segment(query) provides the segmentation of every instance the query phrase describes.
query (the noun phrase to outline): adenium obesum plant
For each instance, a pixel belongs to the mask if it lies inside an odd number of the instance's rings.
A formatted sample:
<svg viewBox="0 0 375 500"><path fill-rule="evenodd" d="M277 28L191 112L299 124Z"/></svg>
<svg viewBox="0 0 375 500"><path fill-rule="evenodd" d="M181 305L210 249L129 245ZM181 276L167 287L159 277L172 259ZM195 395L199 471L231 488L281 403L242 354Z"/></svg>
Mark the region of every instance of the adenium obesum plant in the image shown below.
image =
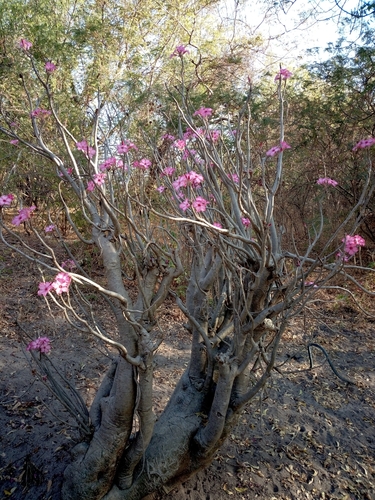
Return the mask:
<svg viewBox="0 0 375 500"><path fill-rule="evenodd" d="M283 229L284 217L281 200L284 152L292 147L284 140L284 99L287 86L281 83L292 75L284 67L277 73L280 126L277 143L259 159L251 146L248 114L243 106L232 120L220 113L206 106L192 109L185 99L176 107L178 130L165 130L156 144L149 137L133 139L124 125L126 111L111 116L98 97L91 130L87 128L87 114L83 112L81 126L69 128L69 118L60 119L58 112L64 96L54 101L59 90L50 88L51 65L39 73L28 44L20 44L23 54L34 72L33 85L40 83L51 113L45 121L30 108L22 116L23 128L12 127L14 110L0 110L0 133L8 139L21 141L15 149L28 148L48 161L59 185L53 195L56 210L49 210L52 198L40 201L40 208L22 206L22 193L0 195L0 237L3 243L38 265L53 280L40 282L36 293L56 309L63 311L66 321L75 329L96 337L113 349L113 361L89 409L72 385L53 381L52 356L32 356L76 422L84 437L73 451L71 464L65 469L62 490L62 500L139 500L153 493L163 493L210 463L244 408L263 390L274 369L283 335L291 320L303 312L306 304L338 274L357 285L356 266L345 262L365 244L357 229L360 215L374 191L373 171L369 166L362 193L331 231L325 231L324 205L319 211L320 200L307 199L311 212L321 214L320 224L305 228L309 235L306 241L295 241L293 226ZM190 361L157 422L152 412L154 357L166 334L160 321L166 303L170 308L172 301L184 317L182 324L191 338ZM90 275L74 253L78 246L71 244L73 233L80 245L97 246L103 272ZM28 349L47 354L51 346L46 336L29 343ZM100 293L108 307L94 308L88 294ZM173 54L185 68L187 49L180 44ZM72 235L68 239L60 229L60 213L64 213ZM67 257L60 265L54 246L60 244ZM335 180L322 176L317 184L336 187ZM100 317L104 309L112 318L110 329ZM34 247L26 236L22 223L38 244ZM187 282L184 289L175 285L182 275ZM78 130L91 141L75 137L73 130ZM30 94L26 79L22 80L26 97ZM14 218L13 210L19 203L20 211ZM321 199L332 190L323 189Z"/></svg>

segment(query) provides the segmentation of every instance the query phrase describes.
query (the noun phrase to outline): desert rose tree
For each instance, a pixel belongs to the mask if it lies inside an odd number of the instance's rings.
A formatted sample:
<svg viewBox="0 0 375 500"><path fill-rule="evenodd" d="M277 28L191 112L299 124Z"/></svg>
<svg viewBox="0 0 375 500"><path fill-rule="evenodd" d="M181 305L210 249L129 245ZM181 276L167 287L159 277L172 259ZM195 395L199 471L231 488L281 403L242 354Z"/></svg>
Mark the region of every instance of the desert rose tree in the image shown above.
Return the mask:
<svg viewBox="0 0 375 500"><path fill-rule="evenodd" d="M323 213L302 250L279 226L277 208L284 158L292 148L284 138L283 105L290 71L282 67L274 79L280 106L279 140L266 148L261 158L252 155L250 106L251 90L237 116L220 115L208 107L192 109L182 89L178 110L180 123L179 132L165 131L158 147L148 147L149 154L115 127L107 127L107 108L98 101L90 137L76 137L67 127L57 110L51 88L58 69L49 61L43 70L34 62L31 43L22 39L20 46L34 75L32 91L23 77L22 81L29 108L27 115L7 96L2 96L1 133L16 148L23 148L47 158L58 180L58 199L73 232L83 244L98 247L105 272L105 283L92 280L71 252L51 211L43 220L34 206L20 206L21 198L5 189L0 199L2 241L45 270L37 293L60 307L71 324L113 346L119 351L102 383L89 411L73 388L68 393L56 379L50 364L54 354L48 338L36 338L27 348L50 379L52 389L78 421L84 440L73 449L72 462L64 472L63 500L112 500L141 499L149 493L167 491L211 462L243 408L262 390L271 374L283 334L291 318L300 313L308 302L338 274L347 276L348 282L361 286L350 273L355 269L354 257L366 243L357 232L366 203L373 192L374 180L370 165L361 198L331 234L324 239ZM191 360L156 424L152 410L153 354L164 338L158 322L160 308L167 298L173 299L186 318L186 327L191 336ZM96 291L105 298L116 320L116 332L105 331L86 294ZM317 211L320 197L337 188L336 180L321 176L317 181ZM45 235L51 235L67 249L67 261L59 262ZM34 233L45 250L33 249L23 237L22 226ZM179 294L173 282L184 273L188 277L186 293ZM181 45L172 54L182 61L189 49ZM375 139L367 139L354 146L360 150L373 146ZM136 297L127 288L130 273L138 288ZM15 126L20 119L28 121L33 133ZM46 107L32 106L38 96L44 96ZM18 214L8 214L18 207Z"/></svg>

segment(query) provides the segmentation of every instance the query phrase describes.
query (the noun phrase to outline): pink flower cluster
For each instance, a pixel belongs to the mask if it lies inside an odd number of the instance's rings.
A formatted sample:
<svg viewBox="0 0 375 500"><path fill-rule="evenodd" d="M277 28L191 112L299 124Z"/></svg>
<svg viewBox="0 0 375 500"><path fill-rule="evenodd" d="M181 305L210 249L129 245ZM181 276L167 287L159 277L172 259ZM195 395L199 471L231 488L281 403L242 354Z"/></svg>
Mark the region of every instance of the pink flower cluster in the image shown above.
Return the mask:
<svg viewBox="0 0 375 500"><path fill-rule="evenodd" d="M167 133L165 134L160 138L164 141L173 141L175 140L175 136L171 134Z"/></svg>
<svg viewBox="0 0 375 500"><path fill-rule="evenodd" d="M178 191L183 187L191 186L195 188L199 186L204 180L203 176L194 171L190 171L176 179L172 184L175 190Z"/></svg>
<svg viewBox="0 0 375 500"><path fill-rule="evenodd" d="M266 156L272 157L287 149L291 149L291 147L287 142L283 141L281 141L279 146L275 146L270 149L266 152Z"/></svg>
<svg viewBox="0 0 375 500"><path fill-rule="evenodd" d="M220 139L221 133L219 130L212 130L208 132L207 137L210 140L214 143L215 143Z"/></svg>
<svg viewBox="0 0 375 500"><path fill-rule="evenodd" d="M171 55L170 57L180 57L184 56L184 55L189 53L189 50L186 49L185 45L183 45L181 44L176 47L174 51Z"/></svg>
<svg viewBox="0 0 375 500"><path fill-rule="evenodd" d="M277 81L284 80L284 81L291 77L292 75L292 74L289 70L285 68L281 68L279 72L276 75L274 80Z"/></svg>
<svg viewBox="0 0 375 500"><path fill-rule="evenodd" d="M184 151L186 147L186 143L185 140L179 139L178 139L174 141L173 146L177 149L181 151Z"/></svg>
<svg viewBox="0 0 375 500"><path fill-rule="evenodd" d="M138 150L138 149L135 144L128 140L124 140L126 141L122 141L117 147L117 150L118 154L127 154L131 149Z"/></svg>
<svg viewBox="0 0 375 500"><path fill-rule="evenodd" d="M51 115L51 111L40 108L37 108L31 112L30 115L32 118L36 118L38 117L40 118L45 117Z"/></svg>
<svg viewBox="0 0 375 500"><path fill-rule="evenodd" d="M69 259L63 262L62 261L61 267L64 268L65 268L71 271L73 269L77 267L74 261L75 260Z"/></svg>
<svg viewBox="0 0 375 500"><path fill-rule="evenodd" d="M6 194L8 195L4 195L0 196L0 207L6 206L10 206L12 201L13 201L14 197L14 195L12 194Z"/></svg>
<svg viewBox="0 0 375 500"><path fill-rule="evenodd" d="M375 138L373 137L369 138L360 140L353 148L352 151L356 151L359 149L364 149L370 147L375 144Z"/></svg>
<svg viewBox="0 0 375 500"><path fill-rule="evenodd" d="M81 151L90 159L94 157L96 153L95 149L88 145L87 141L85 140L80 141L82 142L77 142L76 144L76 148L80 151Z"/></svg>
<svg viewBox="0 0 375 500"><path fill-rule="evenodd" d="M176 169L172 167L165 167L161 173L160 175L163 176L172 176Z"/></svg>
<svg viewBox="0 0 375 500"><path fill-rule="evenodd" d="M341 240L344 244L344 252L350 256L352 256L359 251L359 247L365 246L365 240L359 235L350 236L352 235L347 235Z"/></svg>
<svg viewBox="0 0 375 500"><path fill-rule="evenodd" d="M192 207L198 212L203 212L206 210L207 206L209 203L207 200L200 196L198 196L192 203Z"/></svg>
<svg viewBox="0 0 375 500"><path fill-rule="evenodd" d="M207 119L211 116L213 111L212 108L201 107L193 113L193 116L199 116L203 118L203 119Z"/></svg>
<svg viewBox="0 0 375 500"><path fill-rule="evenodd" d="M29 219L31 217L32 213L36 208L36 206L32 206L30 207L26 207L20 210L19 214L13 218L12 223L13 225L18 226L22 223Z"/></svg>
<svg viewBox="0 0 375 500"><path fill-rule="evenodd" d="M242 223L245 227L246 228L250 227L251 223L250 219L248 218L242 217L241 220Z"/></svg>
<svg viewBox="0 0 375 500"><path fill-rule="evenodd" d="M120 159L116 159L115 157L111 157L109 158L99 165L99 169L102 171L110 170L112 168L117 168L115 167L122 168L123 168L124 165L122 160Z"/></svg>
<svg viewBox="0 0 375 500"><path fill-rule="evenodd" d="M230 178L234 183L239 184L240 178L239 180L239 176L235 173L231 174L227 174L228 178Z"/></svg>
<svg viewBox="0 0 375 500"><path fill-rule="evenodd" d="M51 350L51 342L49 338L45 337L40 337L30 342L26 348L27 351L34 350L40 351L41 353L48 354Z"/></svg>
<svg viewBox="0 0 375 500"><path fill-rule="evenodd" d="M45 227L44 231L47 233L48 232L53 232L56 228L55 224L50 224L52 225L47 225L49 226Z"/></svg>
<svg viewBox="0 0 375 500"><path fill-rule="evenodd" d="M191 205L196 211L197 212L203 212L206 210L207 206L209 203L207 200L200 196L198 196L192 203L187 199L186 199L181 203L179 205L180 209L184 211L185 212Z"/></svg>
<svg viewBox="0 0 375 500"><path fill-rule="evenodd" d="M49 292L54 290L58 295L68 292L69 287L71 282L71 278L70 275L64 272L59 272L56 276L53 282L43 282L39 283L38 288L38 295L45 297Z"/></svg>
<svg viewBox="0 0 375 500"><path fill-rule="evenodd" d="M320 178L317 180L317 184L322 185L331 185L334 187L336 187L338 184L338 182L330 178L326 177L322 178Z"/></svg>

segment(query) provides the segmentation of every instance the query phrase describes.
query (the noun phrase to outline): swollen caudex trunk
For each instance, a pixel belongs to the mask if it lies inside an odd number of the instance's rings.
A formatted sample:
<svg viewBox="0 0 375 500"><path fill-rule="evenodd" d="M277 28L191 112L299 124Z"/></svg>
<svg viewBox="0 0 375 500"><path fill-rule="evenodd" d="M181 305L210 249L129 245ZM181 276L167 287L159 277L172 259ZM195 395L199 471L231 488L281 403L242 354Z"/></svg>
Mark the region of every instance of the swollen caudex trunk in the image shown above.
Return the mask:
<svg viewBox="0 0 375 500"><path fill-rule="evenodd" d="M136 397L133 369L132 365L120 358L117 365L112 385L107 395L103 395L99 404L99 411L96 411L95 423L96 427L90 443L80 443L73 452L75 455L72 463L66 469L64 473L64 482L62 492L63 500L101 500L112 485L116 475L118 463L122 455L131 433Z"/></svg>
<svg viewBox="0 0 375 500"><path fill-rule="evenodd" d="M140 500L147 495L156 491L167 491L206 465L210 461L200 462L192 448L193 439L202 423L202 407L204 403L204 394L196 389L191 383L187 371L179 382L166 408L155 426L154 433L143 459L139 464L134 474L134 482L128 490L121 490L115 485L102 500Z"/></svg>

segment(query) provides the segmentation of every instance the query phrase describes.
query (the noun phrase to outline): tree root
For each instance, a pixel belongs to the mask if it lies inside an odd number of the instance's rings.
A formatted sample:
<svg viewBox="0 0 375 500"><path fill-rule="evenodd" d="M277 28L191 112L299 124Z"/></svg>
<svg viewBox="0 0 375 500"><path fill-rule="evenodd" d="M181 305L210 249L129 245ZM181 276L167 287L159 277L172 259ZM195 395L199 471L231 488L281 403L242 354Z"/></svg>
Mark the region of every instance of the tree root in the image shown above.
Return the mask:
<svg viewBox="0 0 375 500"><path fill-rule="evenodd" d="M344 382L348 384L351 384L356 385L356 382L352 380L347 378L339 373L335 367L328 354L326 350L320 344L316 343L311 343L307 346L310 364L310 371L313 367L313 359L311 351L311 347L315 347L321 350L325 356L332 370L337 377Z"/></svg>

